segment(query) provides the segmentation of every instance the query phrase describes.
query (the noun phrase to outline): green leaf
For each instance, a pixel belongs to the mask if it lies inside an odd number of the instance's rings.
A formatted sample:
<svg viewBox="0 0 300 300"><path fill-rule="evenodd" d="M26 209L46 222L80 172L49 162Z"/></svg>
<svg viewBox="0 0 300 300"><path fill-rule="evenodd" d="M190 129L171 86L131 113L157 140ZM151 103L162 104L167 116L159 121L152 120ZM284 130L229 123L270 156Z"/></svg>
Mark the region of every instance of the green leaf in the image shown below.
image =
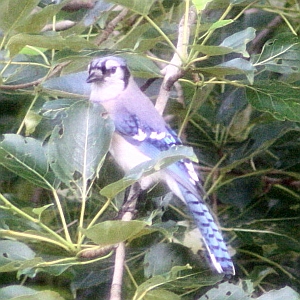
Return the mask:
<svg viewBox="0 0 300 300"><path fill-rule="evenodd" d="M5 71L2 76L5 78L5 84L19 84L31 82L39 79L47 75L47 73L49 70L40 64L35 64L35 59L39 59L22 55L18 55L13 59L13 63L5 66Z"/></svg>
<svg viewBox="0 0 300 300"><path fill-rule="evenodd" d="M112 2L116 3L125 7L139 14L143 15L147 15L149 12L152 6L156 0L149 0L145 1L135 0L113 0Z"/></svg>
<svg viewBox="0 0 300 300"><path fill-rule="evenodd" d="M278 81L261 80L259 83L252 86L247 87L246 91L246 95L248 100L250 104L258 110L270 113L278 120L283 120L300 121L300 102L299 95L300 91L299 88L292 86L282 82Z"/></svg>
<svg viewBox="0 0 300 300"><path fill-rule="evenodd" d="M285 287L278 290L273 290L268 292L261 296L256 299L259 300L280 300L284 299L295 300L299 300L300 298L300 294L298 293L290 287L288 286Z"/></svg>
<svg viewBox="0 0 300 300"><path fill-rule="evenodd" d="M27 245L21 242L17 241L6 240L2 240L0 243L0 272L6 272L19 271L23 269L34 267L44 261L40 258L35 256L35 252L30 249Z"/></svg>
<svg viewBox="0 0 300 300"><path fill-rule="evenodd" d="M247 1L248 0L230 0L230 3L236 5L236 4L240 4Z"/></svg>
<svg viewBox="0 0 300 300"><path fill-rule="evenodd" d="M146 300L178 300L182 299L181 297L174 293L164 289L158 288L157 289L151 290L148 292L147 293L143 299Z"/></svg>
<svg viewBox="0 0 300 300"><path fill-rule="evenodd" d="M87 181L93 179L97 174L103 162L110 145L110 142L114 128L112 122L108 117L106 112L101 105L92 103L87 101L78 101L65 111L66 115L63 119L61 126L56 126L51 135L48 146L48 156L51 167L58 178L68 185L76 182L82 185L86 185Z"/></svg>
<svg viewBox="0 0 300 300"><path fill-rule="evenodd" d="M222 168L223 171L230 171L238 165L247 160L251 159L263 151L265 151L277 140L282 136L291 130L291 124L287 122L277 122L276 121L263 124L257 124L251 131L248 138L245 142L241 144L235 149L230 149L229 156L229 164Z"/></svg>
<svg viewBox="0 0 300 300"><path fill-rule="evenodd" d="M219 28L222 28L234 22L232 19L227 19L229 20L219 20L211 25L209 29L209 31L212 31Z"/></svg>
<svg viewBox="0 0 300 300"><path fill-rule="evenodd" d="M26 287L21 285L12 285L0 289L0 299L3 300L15 299L22 300L41 300L39 299L48 300L64 300L64 298L62 297L57 293L53 291L47 290L41 291L37 291L31 288Z"/></svg>
<svg viewBox="0 0 300 300"><path fill-rule="evenodd" d="M90 93L90 85L86 81L88 74L86 70L82 72L65 75L58 77L50 79L41 84L46 91L52 95L56 95L61 97L76 98L83 98L85 95L87 98ZM68 100L71 101L73 100Z"/></svg>
<svg viewBox="0 0 300 300"><path fill-rule="evenodd" d="M143 176L147 176L152 174L183 158L189 158L192 160L197 161L197 160L193 151L192 148L183 146L178 146L172 147L169 150L161 152L157 158L152 160L147 161L137 166L131 170L122 179L111 184L105 187L101 191L102 195L108 198L112 198L125 189L129 186L136 182Z"/></svg>
<svg viewBox="0 0 300 300"><path fill-rule="evenodd" d="M212 74L219 77L230 75L244 74L247 78L249 80L250 84L252 84L254 80L254 73L256 69L255 68L252 64L252 63L244 59L240 58L236 58L231 60L215 66L213 67L204 67L199 69L200 72L204 72L207 73Z"/></svg>
<svg viewBox="0 0 300 300"><path fill-rule="evenodd" d="M35 35L23 33L17 34L11 37L7 45L10 52L10 56L13 57L21 51L27 45L35 47L40 47L49 49L62 50L66 48L75 51L79 51L86 48L90 48L92 49L97 47L85 39L81 37L77 36L70 36L65 38L60 35L60 33L55 32L51 32L44 35Z"/></svg>
<svg viewBox="0 0 300 300"><path fill-rule="evenodd" d="M240 209L244 209L254 200L257 195L262 193L262 189L261 178L253 176L252 177L242 178L238 178L232 179L232 181L224 186L221 187L218 191L218 199L223 203L230 203L230 204L240 208Z"/></svg>
<svg viewBox="0 0 300 300"><path fill-rule="evenodd" d="M164 274L170 271L172 267L179 266L183 266L188 264L191 259L191 253L189 249L179 244L171 243L161 243L163 244L158 244L151 247L147 252L144 259L144 273L146 278Z"/></svg>
<svg viewBox="0 0 300 300"><path fill-rule="evenodd" d="M154 291L160 290L163 291L162 296L167 297L169 292L166 290L161 289L160 287L164 285L172 282L178 280L178 277L181 271L189 270L192 268L191 267L187 265L188 266L177 267L173 267L171 271L165 276L158 275L151 278L144 282L140 285L137 287L136 292L133 298L133 300L142 299L153 299L157 299L158 294ZM176 294L171 293L172 298L165 298L167 299L178 299ZM149 295L149 298L146 297ZM169 275L172 274L171 276Z"/></svg>
<svg viewBox="0 0 300 300"><path fill-rule="evenodd" d="M141 299L146 296L149 292L164 284L168 282L168 281L165 277L161 276L155 276L142 283L136 290L136 292L132 300Z"/></svg>
<svg viewBox="0 0 300 300"><path fill-rule="evenodd" d="M146 78L159 77L161 76L160 71L160 70L156 64L151 60L142 56L138 55L123 54L121 58L124 58L128 64L134 76L137 77Z"/></svg>
<svg viewBox="0 0 300 300"><path fill-rule="evenodd" d="M155 48L158 43L164 43L165 39L166 38L149 24L145 24L145 25L149 25L147 32L146 30L142 35L141 33L137 39L136 35L133 39L134 47L134 51L139 53L143 53L154 48ZM166 22L161 22L161 17L154 20L155 23L161 23L160 27L161 29L170 40L174 40L177 36L178 32L177 33L178 29L177 24Z"/></svg>
<svg viewBox="0 0 300 300"><path fill-rule="evenodd" d="M199 12L205 9L206 5L212 1L213 0L192 0L192 2L196 8L198 12Z"/></svg>
<svg viewBox="0 0 300 300"><path fill-rule="evenodd" d="M26 33L24 32L30 33L34 33L34 32L38 33L42 30L44 26L52 22L52 19L61 9L63 7L66 5L66 1L62 2L64 3L54 4L48 5L39 11L32 13L28 14L26 18L23 22L18 23L14 31Z"/></svg>
<svg viewBox="0 0 300 300"><path fill-rule="evenodd" d="M33 183L46 189L51 188L55 180L55 178L52 172L50 172L48 162L46 157L44 148L41 142L35 139L29 137L25 138L19 135L15 134L5 134L3 139L0 143L0 164L16 174L28 180Z"/></svg>
<svg viewBox="0 0 300 300"><path fill-rule="evenodd" d="M252 299L251 294L246 291L244 291L243 286L241 281L237 286L231 283L225 282L220 284L215 288L209 290L206 294L199 298L199 300L248 300Z"/></svg>
<svg viewBox="0 0 300 300"><path fill-rule="evenodd" d="M214 46L200 45L196 45L192 47L194 48L193 49L200 52L200 53L211 56L215 56L228 54L234 52L232 48L220 46Z"/></svg>
<svg viewBox="0 0 300 300"><path fill-rule="evenodd" d="M0 3L0 29L6 33L13 30L18 27L20 28L20 24L22 24L28 17L33 10L38 4L41 1L37 0L18 1L14 0L1 0Z"/></svg>
<svg viewBox="0 0 300 300"><path fill-rule="evenodd" d="M138 43L137 37L141 38L146 31L152 28L151 24L146 23L144 24L140 24L140 26L137 26L133 28L124 36L120 39L119 37L109 48L113 50L123 50L124 48L129 49L133 49L137 47L137 43ZM110 45L112 41L107 41L106 43Z"/></svg>
<svg viewBox="0 0 300 300"><path fill-rule="evenodd" d="M100 245L113 245L122 242L131 238L141 232L147 225L147 223L140 221L106 221L93 226L88 229L82 229L83 233L94 242Z"/></svg>
<svg viewBox="0 0 300 300"><path fill-rule="evenodd" d="M8 230L0 230L0 238L16 239L16 238L25 242L39 241L43 241L43 242L47 241L48 243L53 244L56 246L61 246L61 242L57 237L52 234L43 232L38 230L41 228L37 228L37 230L27 230L22 232L18 231Z"/></svg>
<svg viewBox="0 0 300 300"><path fill-rule="evenodd" d="M41 207L32 209L32 212L37 215L38 215L39 219L40 219L43 212L50 207L54 205L52 202L51 204L45 205Z"/></svg>
<svg viewBox="0 0 300 300"><path fill-rule="evenodd" d="M18 241L6 240L1 240L0 243L0 250L1 254L0 259L1 264L5 261L22 260L20 261L32 259L35 257L35 252L30 249L27 245L23 243Z"/></svg>
<svg viewBox="0 0 300 300"><path fill-rule="evenodd" d="M296 73L300 73L300 43L299 38L289 34L284 33L266 42L264 46L261 54L256 57L256 61L253 63L257 66L265 66L266 70L279 73L285 74Z"/></svg>
<svg viewBox="0 0 300 300"><path fill-rule="evenodd" d="M249 57L249 55L246 49L246 45L255 38L255 29L251 27L246 28L246 29L236 33L224 39L224 40L220 45L220 46L230 48L234 51L232 52L240 53L245 57Z"/></svg>

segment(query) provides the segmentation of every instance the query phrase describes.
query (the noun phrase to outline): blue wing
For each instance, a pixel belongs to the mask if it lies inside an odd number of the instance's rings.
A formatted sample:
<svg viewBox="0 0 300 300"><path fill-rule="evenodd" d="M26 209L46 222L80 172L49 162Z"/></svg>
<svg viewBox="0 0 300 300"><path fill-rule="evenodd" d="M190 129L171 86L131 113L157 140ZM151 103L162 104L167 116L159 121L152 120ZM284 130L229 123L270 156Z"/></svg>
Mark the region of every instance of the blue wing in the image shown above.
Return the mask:
<svg viewBox="0 0 300 300"><path fill-rule="evenodd" d="M161 151L165 151L176 145L182 145L181 141L173 130L165 124L162 126L151 126L141 121L137 115L131 114L127 111L122 113L122 120L115 120L116 131L124 137L129 143L134 145L139 148L140 151L149 157L153 159L157 157ZM192 181L194 185L199 180L193 168L191 162L187 159L178 161L167 169L181 175L179 176L181 181L184 179L189 188L196 189L190 185ZM193 191L197 194L197 190Z"/></svg>

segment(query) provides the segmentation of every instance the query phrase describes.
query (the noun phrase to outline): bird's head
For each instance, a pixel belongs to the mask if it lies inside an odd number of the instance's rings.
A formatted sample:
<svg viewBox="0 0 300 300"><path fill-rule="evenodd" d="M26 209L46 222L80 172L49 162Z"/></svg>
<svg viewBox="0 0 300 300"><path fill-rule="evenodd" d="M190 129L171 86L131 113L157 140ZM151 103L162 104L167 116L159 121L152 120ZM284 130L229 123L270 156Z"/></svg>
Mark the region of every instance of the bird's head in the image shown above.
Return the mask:
<svg viewBox="0 0 300 300"><path fill-rule="evenodd" d="M93 83L100 86L111 86L111 88L115 88L113 86L122 84L124 90L127 86L129 81L130 75L126 62L122 58L111 56L106 56L108 57L98 58L94 59L89 65L88 70L89 75L87 79L87 83Z"/></svg>
<svg viewBox="0 0 300 300"><path fill-rule="evenodd" d="M122 58L111 56L106 56L108 57L96 58L90 62L88 69L89 76L88 74L87 83L92 83L91 90L90 100L94 102L104 102L112 100L117 98L128 86L130 78L130 73L126 63Z"/></svg>

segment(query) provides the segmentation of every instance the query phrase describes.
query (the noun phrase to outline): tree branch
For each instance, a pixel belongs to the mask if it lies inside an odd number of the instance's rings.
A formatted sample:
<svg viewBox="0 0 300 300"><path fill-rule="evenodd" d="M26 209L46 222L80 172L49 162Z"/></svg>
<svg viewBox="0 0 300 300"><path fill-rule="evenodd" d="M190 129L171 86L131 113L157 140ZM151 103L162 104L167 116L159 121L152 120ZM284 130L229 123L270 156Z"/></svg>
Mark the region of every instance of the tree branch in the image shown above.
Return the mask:
<svg viewBox="0 0 300 300"><path fill-rule="evenodd" d="M115 259L115 265L113 277L110 294L110 300L121 300L122 282L124 269L125 259L125 243L123 242L118 245L116 250ZM128 221L132 220L134 213L136 205L137 200L140 193L140 186L138 182L137 182L131 186L130 192L128 198L129 200L123 205L122 209L124 212L122 219L124 221Z"/></svg>
<svg viewBox="0 0 300 300"><path fill-rule="evenodd" d="M37 80L30 82L21 84L13 85L0 85L0 90L14 90L23 89L39 85L41 83L47 79L59 73L64 67L70 63L70 61L66 61L66 62L61 63L56 66L45 76Z"/></svg>
<svg viewBox="0 0 300 300"><path fill-rule="evenodd" d="M182 76L184 71L181 68L187 57L187 47L190 34L190 27L195 21L197 14L193 5L189 10L187 23L185 19L187 15L183 16L179 24L178 36L178 40L176 48L177 50L170 62L161 72L164 76L163 82L161 86L159 94L155 106L159 113L162 115L168 100L171 88L176 81Z"/></svg>
<svg viewBox="0 0 300 300"><path fill-rule="evenodd" d="M116 17L111 21L107 24L106 28L102 33L102 34L96 37L94 43L99 46L102 43L109 37L114 30L117 25L124 19L127 14L129 10L125 8L117 15L119 16Z"/></svg>

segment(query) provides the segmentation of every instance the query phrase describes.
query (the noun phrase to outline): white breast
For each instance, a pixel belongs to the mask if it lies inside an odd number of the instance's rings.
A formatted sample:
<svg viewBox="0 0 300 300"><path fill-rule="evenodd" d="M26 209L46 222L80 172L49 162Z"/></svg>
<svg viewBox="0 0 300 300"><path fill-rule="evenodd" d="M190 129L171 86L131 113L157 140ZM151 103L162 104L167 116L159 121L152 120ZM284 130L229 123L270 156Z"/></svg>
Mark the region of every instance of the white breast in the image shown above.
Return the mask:
<svg viewBox="0 0 300 300"><path fill-rule="evenodd" d="M121 136L117 133L114 133L112 139L110 150L109 150L112 155L116 161L125 172L129 171L138 165L142 163L150 160L150 158L142 153L133 145L129 143ZM157 172L149 176L143 178L140 182L141 188L144 190L152 185L162 179L161 176L161 172Z"/></svg>

